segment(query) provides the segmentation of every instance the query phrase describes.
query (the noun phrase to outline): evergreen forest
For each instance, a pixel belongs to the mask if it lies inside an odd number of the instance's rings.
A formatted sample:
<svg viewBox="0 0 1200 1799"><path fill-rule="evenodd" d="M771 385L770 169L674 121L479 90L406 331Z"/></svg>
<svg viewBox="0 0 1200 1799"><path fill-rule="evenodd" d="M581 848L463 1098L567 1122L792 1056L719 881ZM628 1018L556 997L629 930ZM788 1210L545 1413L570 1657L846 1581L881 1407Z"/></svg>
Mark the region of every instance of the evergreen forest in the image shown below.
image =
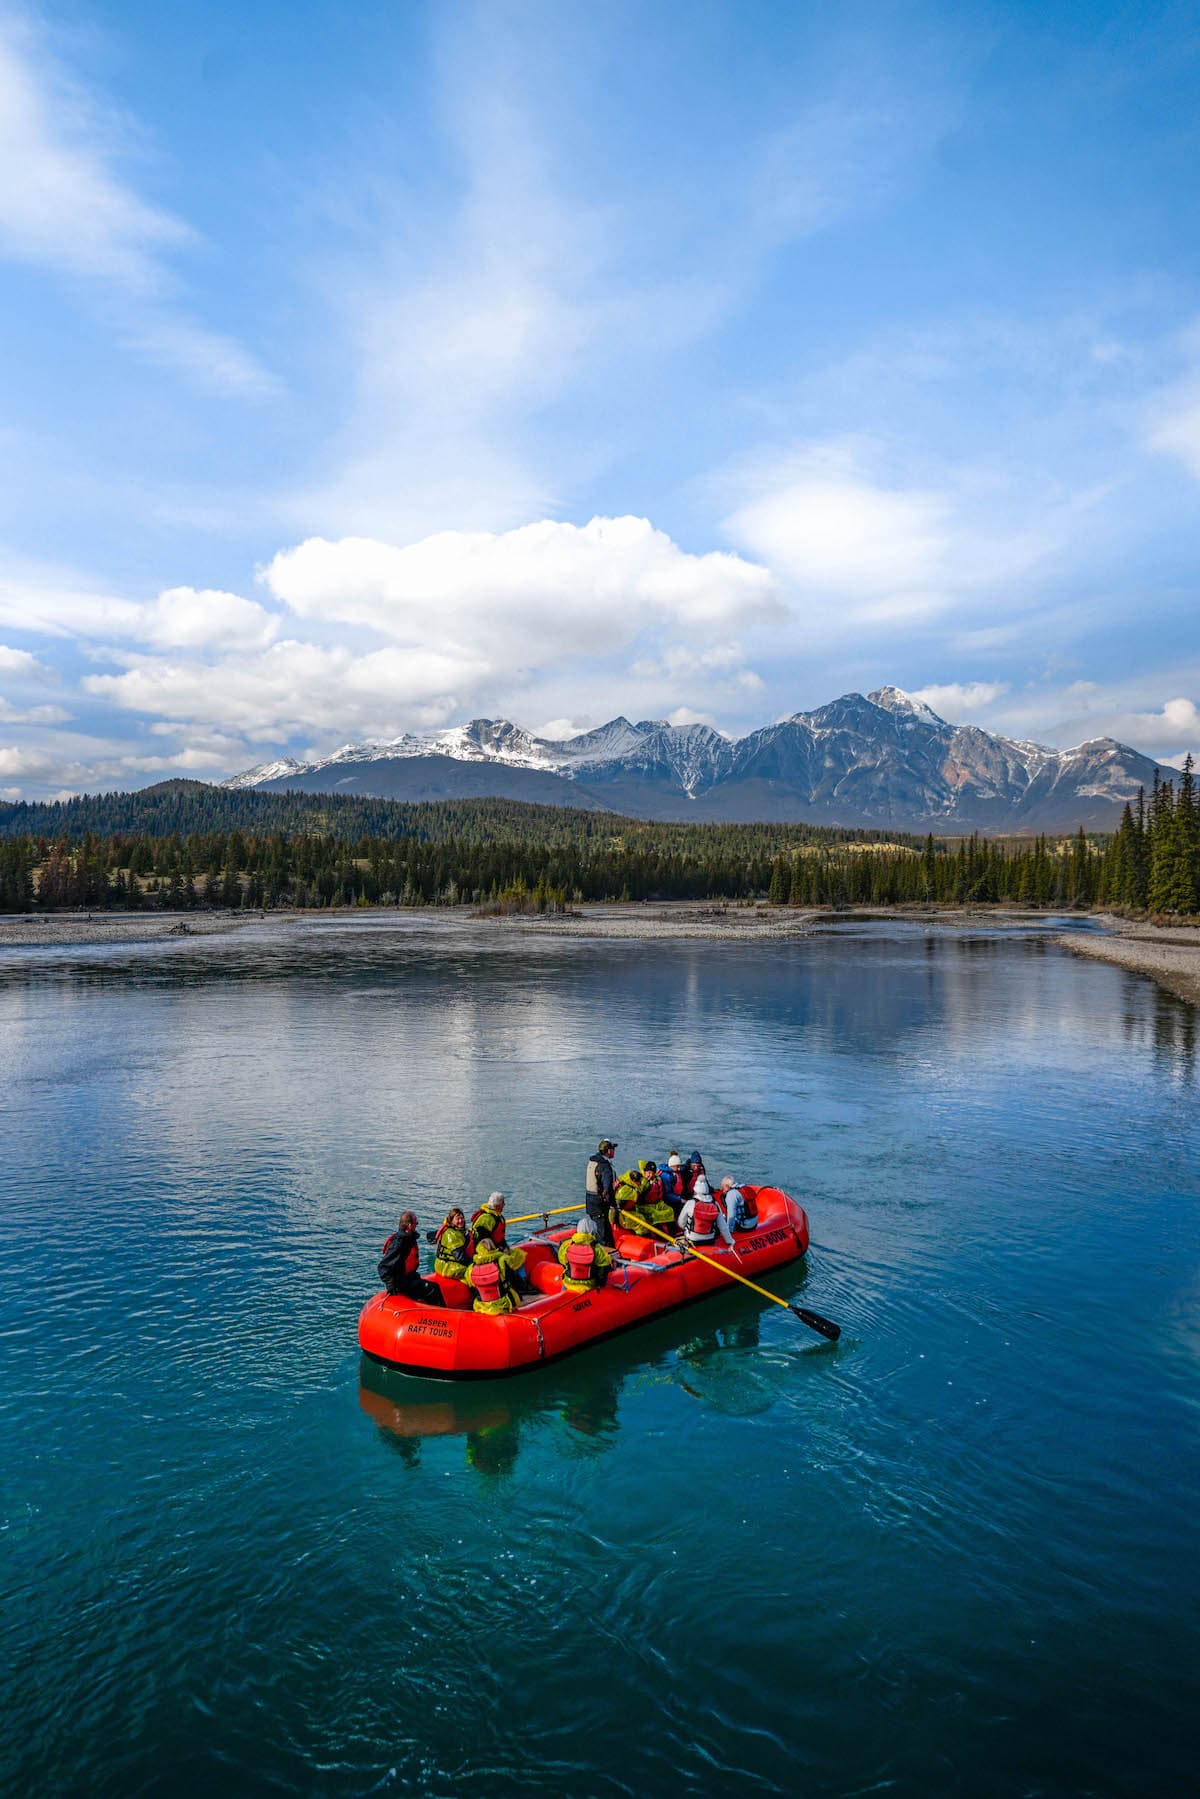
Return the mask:
<svg viewBox="0 0 1200 1799"><path fill-rule="evenodd" d="M808 825L656 823L598 812L488 800L412 804L344 796L257 793L179 781L129 794L86 796L57 803L0 805L0 910L252 908L472 904L486 911L561 911L576 901L657 900L767 901L780 906L1015 903L1039 907L1114 907L1180 916L1200 913L1200 806L1190 757L1177 783L1166 781L1125 809L1120 827L1108 836L1027 839L919 837Z"/></svg>

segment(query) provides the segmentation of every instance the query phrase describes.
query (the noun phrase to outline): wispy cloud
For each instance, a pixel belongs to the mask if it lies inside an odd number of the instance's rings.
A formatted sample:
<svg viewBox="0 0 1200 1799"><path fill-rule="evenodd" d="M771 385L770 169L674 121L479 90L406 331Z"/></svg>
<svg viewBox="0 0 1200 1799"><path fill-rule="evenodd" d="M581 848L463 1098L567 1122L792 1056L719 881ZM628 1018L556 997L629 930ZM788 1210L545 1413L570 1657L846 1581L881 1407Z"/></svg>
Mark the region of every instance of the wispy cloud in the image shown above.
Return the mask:
<svg viewBox="0 0 1200 1799"><path fill-rule="evenodd" d="M653 180L629 177L624 144L606 167L591 167L596 145L576 144L563 115L579 82L578 21L552 11L475 5L439 15L431 112L434 153L454 174L430 196L419 181L380 183L378 165L396 150L383 124L360 177L340 169L337 194L322 197L344 238L342 254L322 257L320 281L338 322L336 355L353 372L352 397L317 478L289 501L291 519L306 530L406 538L443 528L501 528L567 508L579 485L628 453L630 438L660 422L650 416L664 368L721 331L762 286L783 251L856 213L871 213L913 175L960 116L963 82L954 55L916 51L904 71L843 41L820 70L821 101L776 94L757 130L715 159L707 116L696 113ZM614 61L627 51L616 19L590 27ZM555 427L559 409L580 406L593 426L565 435ZM612 416L612 394L624 396L619 422Z"/></svg>
<svg viewBox="0 0 1200 1799"><path fill-rule="evenodd" d="M0 256L82 283L97 299L118 336L192 379L223 392L255 394L272 390L276 381L242 345L220 333L206 329L187 317L168 257L198 244L197 235L185 221L142 197L116 170L130 131L55 55L44 30L13 12L0 18Z"/></svg>
<svg viewBox="0 0 1200 1799"><path fill-rule="evenodd" d="M1063 530L1062 508L1032 516L992 482L948 471L941 486L913 485L887 471L884 445L846 438L753 457L718 484L741 500L724 519L724 532L735 544L773 569L783 592L793 596L805 632L813 638L843 634L850 618L874 627L882 636L991 604L999 589L1026 576L1059 546Z"/></svg>

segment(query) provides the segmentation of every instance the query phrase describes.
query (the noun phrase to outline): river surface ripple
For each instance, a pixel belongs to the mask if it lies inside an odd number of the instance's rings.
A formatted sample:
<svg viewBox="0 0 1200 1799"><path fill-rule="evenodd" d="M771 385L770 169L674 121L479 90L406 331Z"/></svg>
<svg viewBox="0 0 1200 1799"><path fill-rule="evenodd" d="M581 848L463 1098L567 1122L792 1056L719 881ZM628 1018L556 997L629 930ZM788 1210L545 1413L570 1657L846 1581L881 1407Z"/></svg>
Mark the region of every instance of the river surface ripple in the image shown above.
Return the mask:
<svg viewBox="0 0 1200 1799"><path fill-rule="evenodd" d="M624 1794L1178 1795L1193 1788L1200 1584L1197 1015L1144 980L1064 954L1044 934L864 926L776 944L598 942L363 924L151 946L6 952L0 965L0 1787L13 1793ZM433 1224L447 1203L504 1187L520 1210L572 1201L599 1133L621 1139L620 1159L699 1145L712 1172L781 1183L809 1207L815 1244L806 1268L776 1282L845 1326L833 1347L763 1300L729 1293L517 1382L434 1388L360 1367L355 1320L401 1202Z"/></svg>

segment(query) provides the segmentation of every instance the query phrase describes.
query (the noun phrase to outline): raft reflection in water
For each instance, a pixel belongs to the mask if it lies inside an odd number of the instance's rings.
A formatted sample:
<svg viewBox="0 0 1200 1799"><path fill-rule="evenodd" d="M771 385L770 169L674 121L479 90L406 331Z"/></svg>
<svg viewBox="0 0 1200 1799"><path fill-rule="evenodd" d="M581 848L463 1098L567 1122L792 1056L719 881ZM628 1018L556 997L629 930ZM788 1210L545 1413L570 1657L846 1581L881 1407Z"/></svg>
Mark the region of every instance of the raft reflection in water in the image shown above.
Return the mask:
<svg viewBox="0 0 1200 1799"><path fill-rule="evenodd" d="M462 1382L451 1386L416 1382L363 1354L360 1358L359 1406L378 1426L382 1438L412 1466L420 1466L422 1440L451 1436L465 1437L467 1463L489 1477L507 1475L515 1464L524 1425L556 1415L566 1429L569 1452L586 1455L603 1454L619 1434L619 1403L624 1389L670 1382L704 1405L723 1412L748 1416L765 1410L777 1395L784 1364L806 1364L835 1352L836 1345L822 1341L798 1344L788 1336L784 1353L760 1340L761 1322L775 1309L740 1289L710 1299L704 1329L681 1336L681 1321L668 1315L645 1325L633 1336L613 1340L588 1357L573 1358L547 1370L537 1383ZM790 1296L804 1287L808 1272L801 1263L774 1285L781 1296Z"/></svg>
<svg viewBox="0 0 1200 1799"><path fill-rule="evenodd" d="M618 1402L625 1376L633 1367L574 1370L550 1389L543 1387L510 1399L507 1392L500 1398L494 1383L456 1386L447 1398L443 1389L435 1396L413 1398L413 1382L363 1355L360 1360L359 1407L376 1422L387 1441L412 1466L419 1465L422 1439L455 1435L466 1438L466 1460L481 1473L494 1476L508 1475L516 1461L523 1422L556 1412L577 1436L584 1452L601 1451L618 1429Z"/></svg>

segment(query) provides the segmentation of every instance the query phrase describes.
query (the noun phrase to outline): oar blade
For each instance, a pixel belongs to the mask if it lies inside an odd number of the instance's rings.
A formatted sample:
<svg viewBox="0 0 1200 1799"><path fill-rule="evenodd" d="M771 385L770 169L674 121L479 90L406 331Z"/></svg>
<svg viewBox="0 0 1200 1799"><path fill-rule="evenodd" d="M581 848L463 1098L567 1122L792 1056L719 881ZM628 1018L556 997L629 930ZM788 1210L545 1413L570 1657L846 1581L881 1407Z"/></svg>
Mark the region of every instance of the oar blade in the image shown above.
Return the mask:
<svg viewBox="0 0 1200 1799"><path fill-rule="evenodd" d="M806 1326L830 1340L835 1342L840 1338L841 1328L834 1322L801 1306L790 1304L789 1308Z"/></svg>

